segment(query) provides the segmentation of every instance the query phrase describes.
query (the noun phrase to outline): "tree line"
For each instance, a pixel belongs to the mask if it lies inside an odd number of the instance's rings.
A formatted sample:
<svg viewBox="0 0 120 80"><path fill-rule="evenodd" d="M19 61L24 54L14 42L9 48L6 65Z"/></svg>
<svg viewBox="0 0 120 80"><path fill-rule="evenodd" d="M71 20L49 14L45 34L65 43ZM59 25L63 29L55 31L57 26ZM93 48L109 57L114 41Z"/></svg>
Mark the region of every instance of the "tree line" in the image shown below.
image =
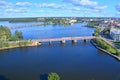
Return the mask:
<svg viewBox="0 0 120 80"><path fill-rule="evenodd" d="M0 18L0 21L4 21L15 22L37 22L38 20L37 19L39 18Z"/></svg>
<svg viewBox="0 0 120 80"><path fill-rule="evenodd" d="M14 35L13 36L9 28L6 27L1 25L0 28L0 41L13 41L22 40L23 38L22 32L20 31L18 31L16 30Z"/></svg>
<svg viewBox="0 0 120 80"><path fill-rule="evenodd" d="M90 21L87 25L87 27L92 27L93 28L99 25L100 21Z"/></svg>
<svg viewBox="0 0 120 80"><path fill-rule="evenodd" d="M9 28L4 26L0 25L0 49L8 48L13 47L20 47L25 46L31 44L31 41L27 40L23 40L23 36L21 31L18 31L16 30L13 36Z"/></svg>

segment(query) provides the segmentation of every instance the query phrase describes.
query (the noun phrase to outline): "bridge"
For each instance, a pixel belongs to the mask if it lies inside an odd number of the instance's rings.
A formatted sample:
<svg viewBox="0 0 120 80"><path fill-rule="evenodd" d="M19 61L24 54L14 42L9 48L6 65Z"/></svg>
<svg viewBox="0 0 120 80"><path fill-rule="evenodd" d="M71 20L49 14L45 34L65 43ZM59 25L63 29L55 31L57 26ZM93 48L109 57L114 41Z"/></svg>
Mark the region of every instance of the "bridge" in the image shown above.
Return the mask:
<svg viewBox="0 0 120 80"><path fill-rule="evenodd" d="M35 42L36 45L38 43L49 42L50 45L52 43L50 42L59 41L63 44L65 44L66 41L71 40L73 44L74 43L77 43L77 40L84 40L85 43L87 41L85 40L90 40L95 38L95 36L86 36L82 37L68 37L56 38L52 38L40 39L36 39L32 41Z"/></svg>

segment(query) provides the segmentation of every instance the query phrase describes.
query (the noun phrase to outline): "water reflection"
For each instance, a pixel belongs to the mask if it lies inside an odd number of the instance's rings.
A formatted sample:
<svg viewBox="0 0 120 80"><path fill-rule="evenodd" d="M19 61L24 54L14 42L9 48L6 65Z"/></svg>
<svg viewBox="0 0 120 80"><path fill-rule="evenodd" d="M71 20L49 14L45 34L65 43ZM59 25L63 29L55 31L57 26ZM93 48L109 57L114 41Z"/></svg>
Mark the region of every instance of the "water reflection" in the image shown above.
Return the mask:
<svg viewBox="0 0 120 80"><path fill-rule="evenodd" d="M48 80L48 74L40 74L40 80Z"/></svg>
<svg viewBox="0 0 120 80"><path fill-rule="evenodd" d="M115 80L120 80L120 72L119 75L118 74Z"/></svg>
<svg viewBox="0 0 120 80"><path fill-rule="evenodd" d="M0 80L9 80L9 79L2 75L0 75Z"/></svg>
<svg viewBox="0 0 120 80"><path fill-rule="evenodd" d="M9 54L10 50L11 49L7 49L3 50L0 50L0 56L2 56L8 54Z"/></svg>

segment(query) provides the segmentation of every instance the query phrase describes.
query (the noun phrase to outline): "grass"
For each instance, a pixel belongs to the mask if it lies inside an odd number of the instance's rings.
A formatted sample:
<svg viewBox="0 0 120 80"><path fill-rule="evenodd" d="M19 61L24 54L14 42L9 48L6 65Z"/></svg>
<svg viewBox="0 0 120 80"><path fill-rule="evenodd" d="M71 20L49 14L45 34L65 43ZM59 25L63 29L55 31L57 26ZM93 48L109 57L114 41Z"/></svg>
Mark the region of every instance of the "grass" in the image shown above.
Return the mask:
<svg viewBox="0 0 120 80"><path fill-rule="evenodd" d="M100 38L96 38L93 40L97 45L98 46L107 51L111 53L112 54L119 56L120 56L120 51L115 48Z"/></svg>

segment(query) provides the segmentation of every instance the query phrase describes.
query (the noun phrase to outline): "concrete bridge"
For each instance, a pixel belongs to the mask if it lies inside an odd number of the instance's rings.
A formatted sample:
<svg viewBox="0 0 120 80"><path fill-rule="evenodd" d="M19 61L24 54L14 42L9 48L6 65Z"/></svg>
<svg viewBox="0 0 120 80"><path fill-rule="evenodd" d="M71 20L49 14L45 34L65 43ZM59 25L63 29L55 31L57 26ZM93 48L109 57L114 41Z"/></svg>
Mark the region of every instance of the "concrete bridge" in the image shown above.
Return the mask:
<svg viewBox="0 0 120 80"><path fill-rule="evenodd" d="M82 37L68 37L56 38L52 38L40 39L32 40L35 41L36 45L38 43L49 42L50 45L52 43L50 42L59 41L63 44L65 44L66 41L71 40L73 44L74 43L77 43L77 40L84 40L85 43L87 41L85 40L90 40L95 38L95 36L86 36Z"/></svg>

